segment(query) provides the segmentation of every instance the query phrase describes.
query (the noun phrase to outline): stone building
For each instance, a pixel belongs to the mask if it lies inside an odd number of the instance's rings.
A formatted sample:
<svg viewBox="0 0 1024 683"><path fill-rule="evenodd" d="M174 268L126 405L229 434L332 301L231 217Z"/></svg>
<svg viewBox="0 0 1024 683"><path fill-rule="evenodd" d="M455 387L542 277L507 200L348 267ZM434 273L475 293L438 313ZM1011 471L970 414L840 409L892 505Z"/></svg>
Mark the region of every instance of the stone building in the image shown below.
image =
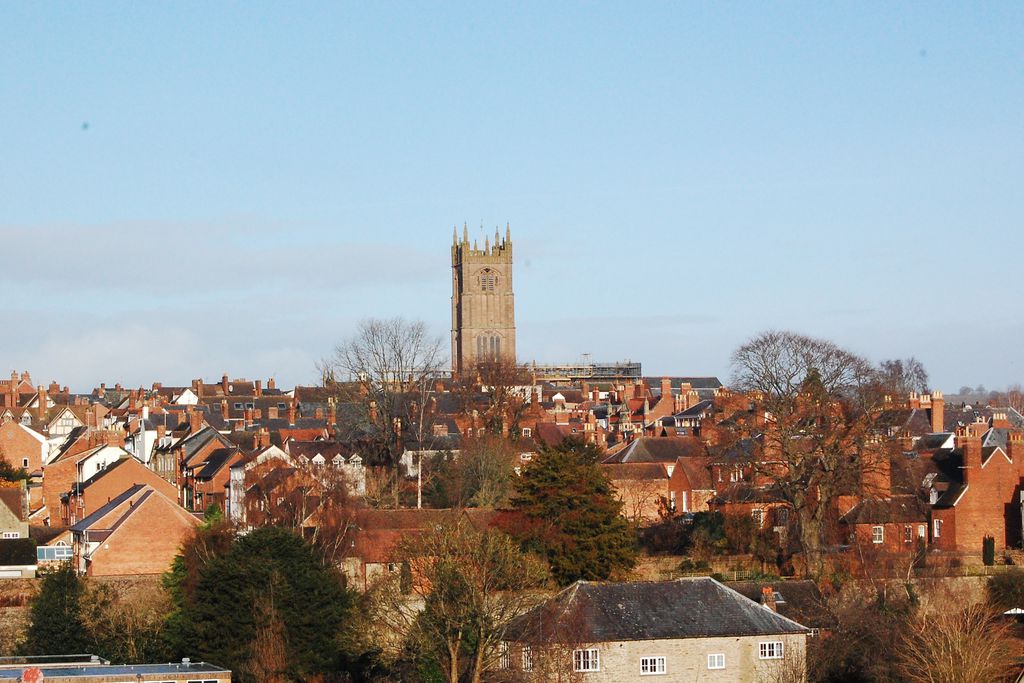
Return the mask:
<svg viewBox="0 0 1024 683"><path fill-rule="evenodd" d="M453 230L452 259L452 371L457 374L480 359L506 359L514 361L516 357L513 283L512 278L512 244L509 227L503 240L496 229L492 245L487 237L481 250L475 242L469 243L468 230L464 225L462 240Z"/></svg>

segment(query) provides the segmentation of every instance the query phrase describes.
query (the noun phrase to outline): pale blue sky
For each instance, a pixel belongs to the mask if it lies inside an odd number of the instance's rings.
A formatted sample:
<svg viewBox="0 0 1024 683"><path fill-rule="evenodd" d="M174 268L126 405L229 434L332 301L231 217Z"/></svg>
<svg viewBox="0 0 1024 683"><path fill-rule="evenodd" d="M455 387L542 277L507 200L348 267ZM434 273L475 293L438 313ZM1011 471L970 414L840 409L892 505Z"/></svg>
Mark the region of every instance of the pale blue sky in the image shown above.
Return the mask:
<svg viewBox="0 0 1024 683"><path fill-rule="evenodd" d="M1021 257L1024 246L1024 3L620 3L423 3L6 3L0 4L0 243L4 245L0 278L15 331L0 336L0 357L10 366L84 390L99 381L183 383L199 375L276 376L284 384L314 380L313 363L367 315L420 317L448 338L451 227L466 221L478 236L510 221L515 242L518 346L522 360L637 359L650 374L727 374L729 352L748 337L770 326L826 337L875 359L914 354L924 361L939 388L1024 382Z"/></svg>

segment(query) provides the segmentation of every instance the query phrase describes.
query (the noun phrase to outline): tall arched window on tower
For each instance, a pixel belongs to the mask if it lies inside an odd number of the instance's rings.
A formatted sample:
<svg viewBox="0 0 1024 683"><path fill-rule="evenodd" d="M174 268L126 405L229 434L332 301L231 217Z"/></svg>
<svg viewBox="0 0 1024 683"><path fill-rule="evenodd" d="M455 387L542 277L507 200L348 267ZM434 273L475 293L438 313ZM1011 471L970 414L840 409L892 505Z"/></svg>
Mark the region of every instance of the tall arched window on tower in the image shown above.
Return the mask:
<svg viewBox="0 0 1024 683"><path fill-rule="evenodd" d="M486 268L481 271L479 278L481 289L481 291L487 292L491 292L495 291L497 276L493 270L489 268Z"/></svg>
<svg viewBox="0 0 1024 683"><path fill-rule="evenodd" d="M476 338L477 350L476 355L478 359L496 359L500 357L501 351L501 339L499 335L494 333L482 333Z"/></svg>

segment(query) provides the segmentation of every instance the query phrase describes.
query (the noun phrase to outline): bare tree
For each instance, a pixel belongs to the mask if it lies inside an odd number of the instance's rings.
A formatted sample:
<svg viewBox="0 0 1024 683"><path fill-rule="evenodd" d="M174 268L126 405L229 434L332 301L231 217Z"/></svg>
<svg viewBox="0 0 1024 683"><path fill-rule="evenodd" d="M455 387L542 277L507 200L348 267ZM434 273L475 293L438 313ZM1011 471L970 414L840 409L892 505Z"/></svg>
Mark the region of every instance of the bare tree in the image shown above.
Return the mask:
<svg viewBox="0 0 1024 683"><path fill-rule="evenodd" d="M480 507L498 507L507 503L512 493L515 476L514 463L519 452L509 440L493 435L468 437L459 453L437 458L429 478L430 482L428 489L432 502L436 507L449 508Z"/></svg>
<svg viewBox="0 0 1024 683"><path fill-rule="evenodd" d="M492 434L518 436L521 427L520 423L529 405L527 400L531 382L530 374L525 367L508 358L490 358L477 361L464 370L456 379L454 390L461 398L464 411L468 414L476 411L481 419L483 427Z"/></svg>
<svg viewBox="0 0 1024 683"><path fill-rule="evenodd" d="M280 526L296 530L319 550L326 563L333 564L340 560L351 539L357 505L349 490L348 480L341 468L332 464L316 465L309 463L298 463L285 467L278 461L271 460L254 468L246 474L248 490L245 499L247 523L253 527Z"/></svg>
<svg viewBox="0 0 1024 683"><path fill-rule="evenodd" d="M918 614L903 632L897 646L896 653L903 679L911 683L966 683L1004 680L1013 668L1014 658L1020 654L1011 637L1009 623L998 618L997 614L980 605L957 609L956 605L948 604L936 614Z"/></svg>
<svg viewBox="0 0 1024 683"><path fill-rule="evenodd" d="M396 318L386 319L367 319L360 322L354 335L336 347L332 357L321 362L321 368L325 375L336 379L343 377L357 384L359 391L379 429L381 454L386 465L394 466L401 452L400 442L405 428L414 420L421 430L429 429L426 420L427 403L446 362L441 338L430 334L424 322Z"/></svg>
<svg viewBox="0 0 1024 683"><path fill-rule="evenodd" d="M870 439L872 415L881 398L870 362L829 342L788 332L772 331L759 335L736 350L732 357L735 387L749 393L756 410L765 412L765 424L738 420L718 448L741 455L760 478L769 480L780 497L791 506L797 519L800 545L810 573L820 574L823 566L822 547L834 497L857 486L861 470L860 454ZM753 448L734 448L742 440Z"/></svg>
<svg viewBox="0 0 1024 683"><path fill-rule="evenodd" d="M500 644L510 621L523 612L534 601L528 589L539 586L546 576L543 564L537 559L522 552L514 541L496 528L477 529L461 514L450 522L406 542L403 547L411 569L413 589L425 600L425 609L418 621L418 643L422 649L435 653L444 666L444 673L449 683L457 683L461 680L479 683L485 673L495 668L498 662Z"/></svg>
<svg viewBox="0 0 1024 683"><path fill-rule="evenodd" d="M879 380L886 391L892 396L905 397L911 392L922 393L929 391L929 379L927 371L919 360L912 356L905 359L884 360L878 366Z"/></svg>

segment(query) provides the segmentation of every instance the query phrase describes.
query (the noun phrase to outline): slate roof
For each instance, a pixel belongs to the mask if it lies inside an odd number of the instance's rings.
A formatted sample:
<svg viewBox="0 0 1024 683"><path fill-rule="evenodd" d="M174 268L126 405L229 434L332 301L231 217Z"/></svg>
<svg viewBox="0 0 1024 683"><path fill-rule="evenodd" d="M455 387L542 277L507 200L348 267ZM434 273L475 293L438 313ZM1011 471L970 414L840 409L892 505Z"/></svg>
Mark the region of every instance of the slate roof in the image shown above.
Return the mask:
<svg viewBox="0 0 1024 683"><path fill-rule="evenodd" d="M213 477L237 451L237 448L220 448L211 452L207 457L201 469L195 476L198 479L208 479Z"/></svg>
<svg viewBox="0 0 1024 683"><path fill-rule="evenodd" d="M669 476L664 465L659 463L648 463L622 463L602 464L601 468L611 481L631 481L668 480Z"/></svg>
<svg viewBox="0 0 1024 683"><path fill-rule="evenodd" d="M807 633L807 628L768 609L709 577L696 577L663 582L599 583L579 581L513 621L508 628L509 640L524 642L561 642L590 643L718 637L756 636Z"/></svg>
<svg viewBox="0 0 1024 683"><path fill-rule="evenodd" d="M148 485L140 484L135 484L129 488L106 504L100 507L94 512L70 527L71 531L80 532L88 530L95 524L100 521L123 503L137 494L144 489L149 489ZM110 530L115 529L124 519L128 515L124 515L116 520L110 526ZM146 492L145 496L152 492L152 489ZM141 504L143 497L136 501ZM133 510L135 506L132 506L129 511Z"/></svg>
<svg viewBox="0 0 1024 683"><path fill-rule="evenodd" d="M776 595L777 609L778 613L803 625L813 628L831 628L835 626L835 620L828 611L820 591L814 581L806 580L796 580L790 581L778 580L773 582L741 581L725 583L728 587L740 593L747 598L760 604L764 588L771 588Z"/></svg>
<svg viewBox="0 0 1024 683"><path fill-rule="evenodd" d="M642 437L636 439L626 447L603 460L603 464L622 463L673 463L680 457L691 457L704 455L704 448L700 441L692 437Z"/></svg>
<svg viewBox="0 0 1024 683"><path fill-rule="evenodd" d="M926 522L929 518L929 506L915 496L909 495L902 495L884 499L875 500L871 499L864 500L859 503L842 517L841 521L847 524L876 524Z"/></svg>

